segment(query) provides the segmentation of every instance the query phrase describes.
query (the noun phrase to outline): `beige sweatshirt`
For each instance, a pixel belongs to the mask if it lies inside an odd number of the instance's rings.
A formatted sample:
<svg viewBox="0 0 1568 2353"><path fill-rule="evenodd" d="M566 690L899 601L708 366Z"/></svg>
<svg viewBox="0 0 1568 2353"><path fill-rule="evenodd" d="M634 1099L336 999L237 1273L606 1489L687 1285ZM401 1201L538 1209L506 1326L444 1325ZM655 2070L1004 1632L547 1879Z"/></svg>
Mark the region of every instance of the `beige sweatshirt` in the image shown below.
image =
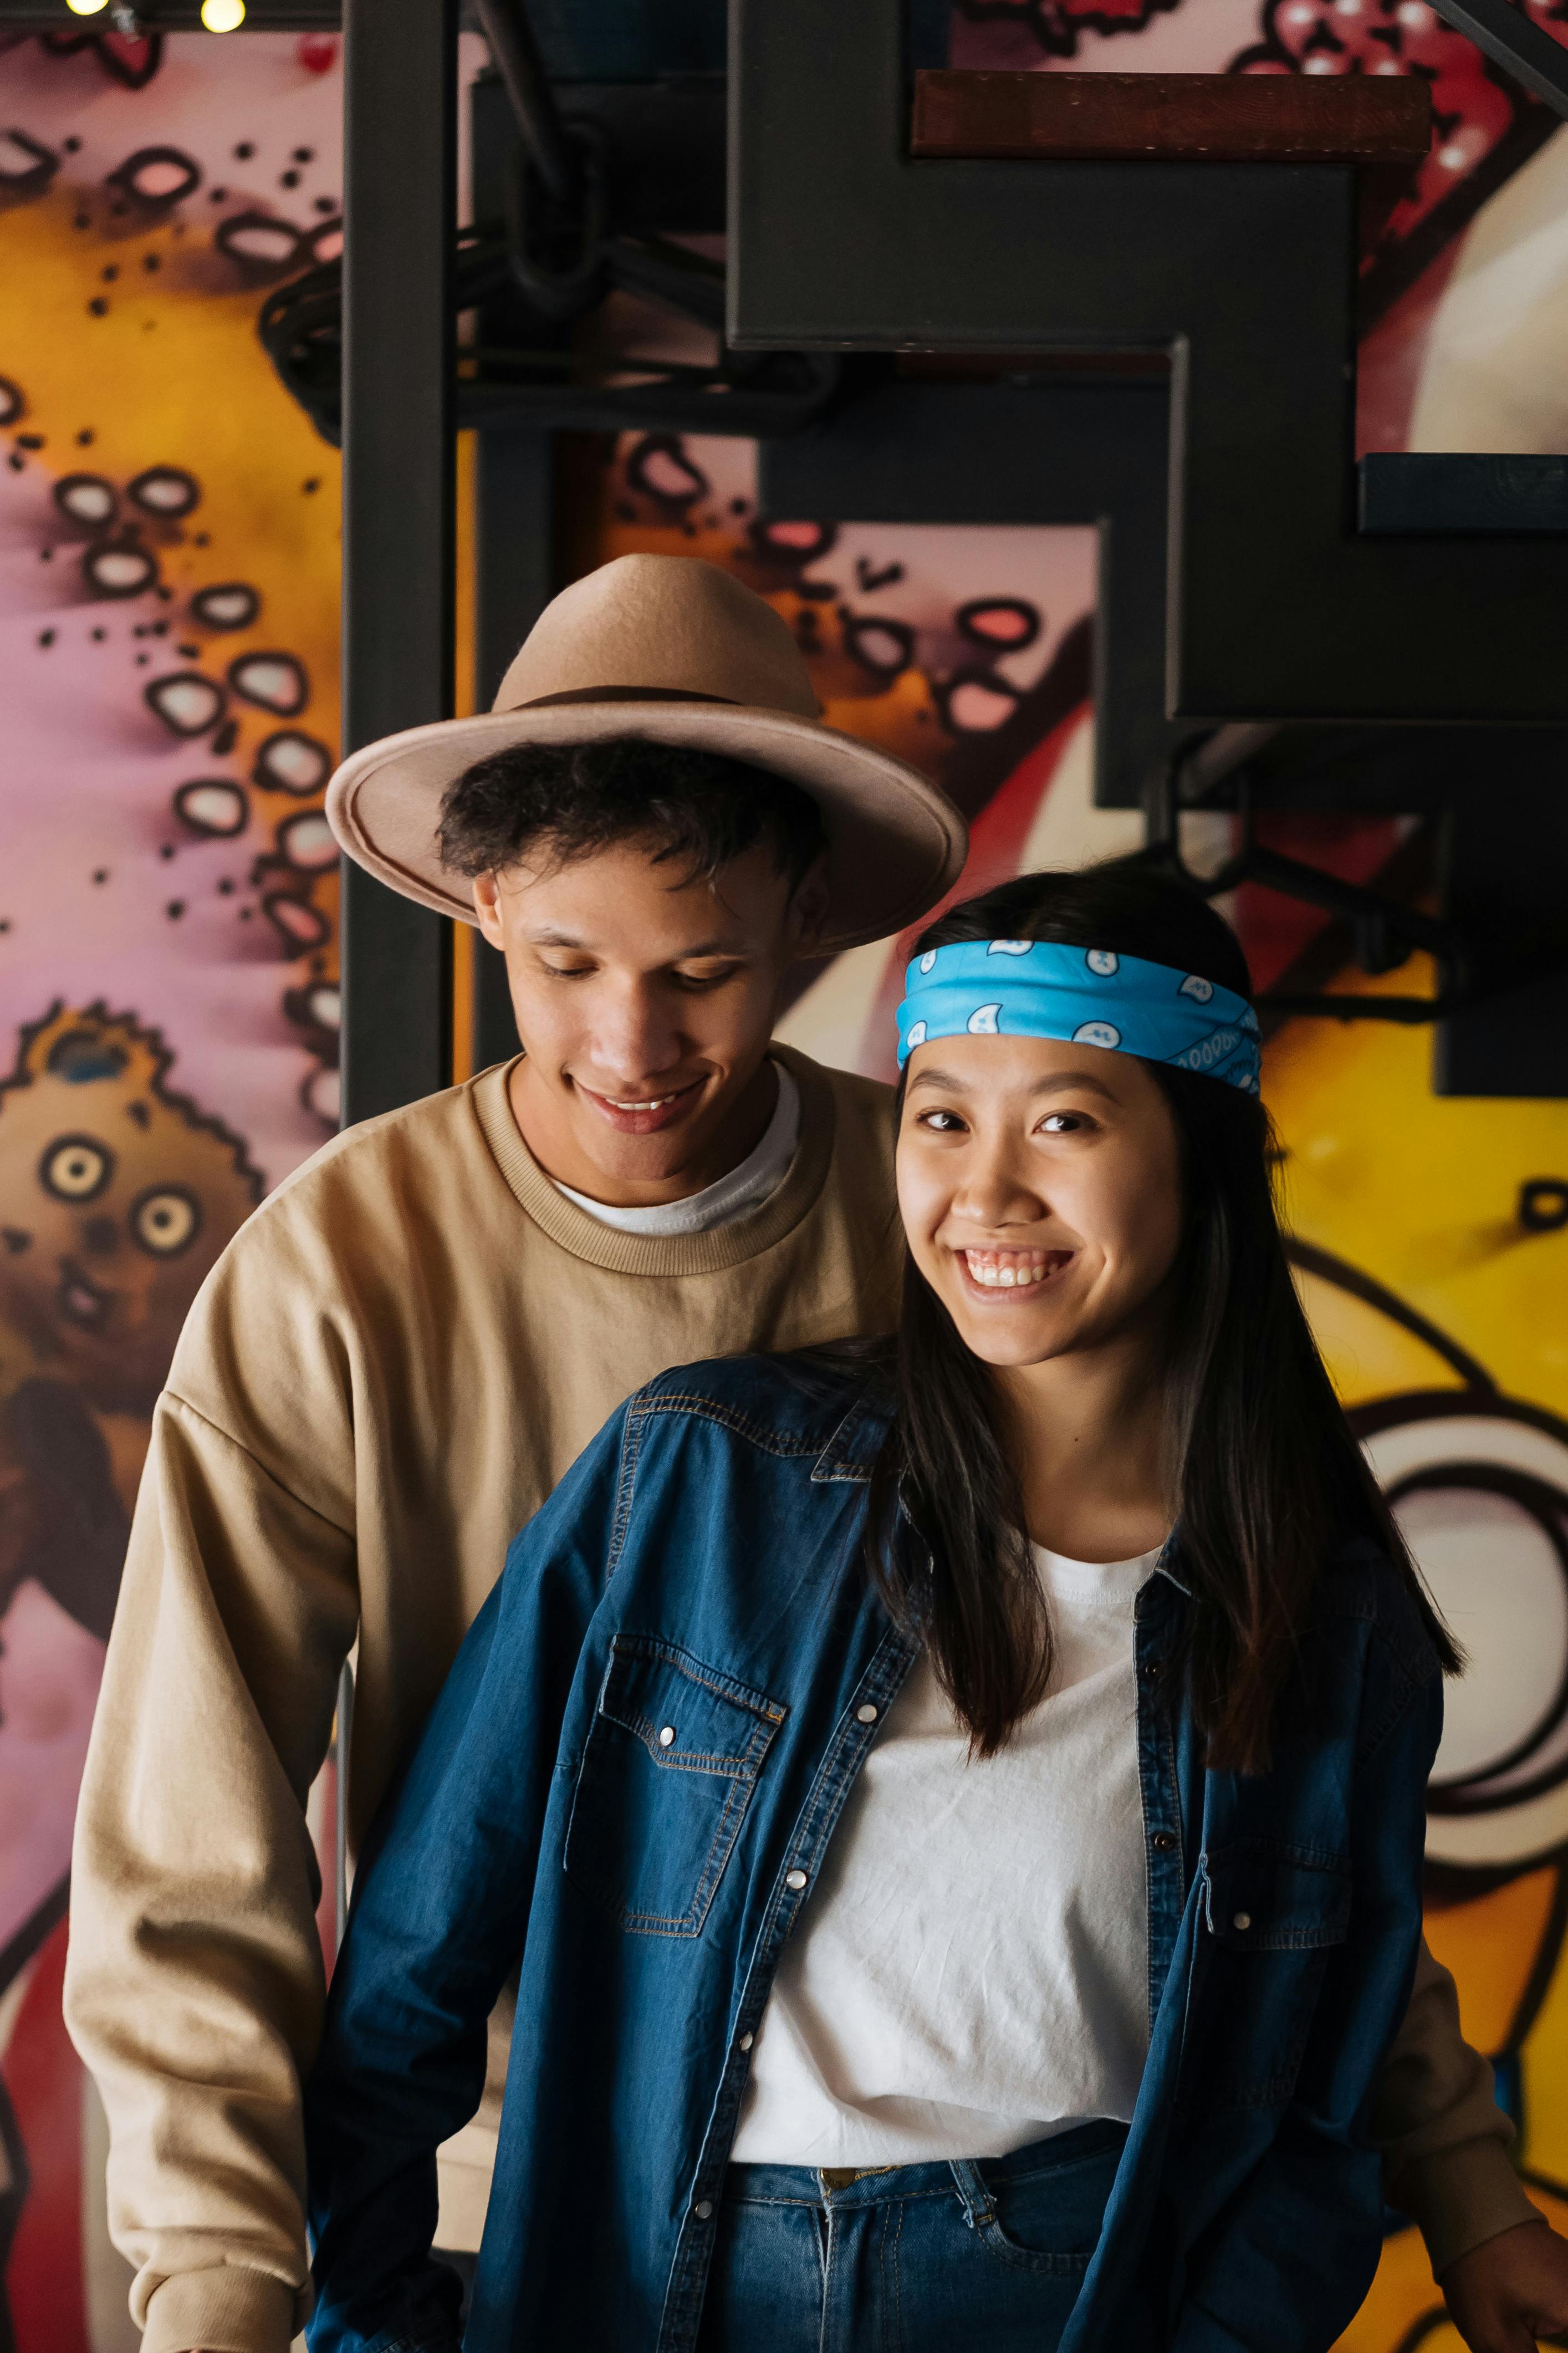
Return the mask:
<svg viewBox="0 0 1568 2353"><path fill-rule="evenodd" d="M892 1200L888 1091L780 1050L802 1092L801 1144L782 1186L760 1208L716 1232L658 1240L615 1231L562 1196L528 1153L510 1112L505 1068L346 1133L280 1187L236 1237L196 1300L159 1405L84 1781L74 1864L67 2019L111 2119L110 2227L138 2272L132 2303L150 2353L283 2353L306 2309L299 2084L319 2036L324 1978L313 1916L319 1882L302 1809L329 1743L341 1662L358 1640L350 1799L351 1845L358 1842L520 1528L623 1398L668 1366L735 1350L790 1347L891 1324L902 1250ZM1403 2202L1440 2239L1440 2261L1531 2213L1508 2165L1486 2066L1459 2042L1449 1982L1430 1966L1385 2078L1382 2126ZM500 2100L495 2063L479 2119L443 2153L441 2242L477 2244Z"/></svg>

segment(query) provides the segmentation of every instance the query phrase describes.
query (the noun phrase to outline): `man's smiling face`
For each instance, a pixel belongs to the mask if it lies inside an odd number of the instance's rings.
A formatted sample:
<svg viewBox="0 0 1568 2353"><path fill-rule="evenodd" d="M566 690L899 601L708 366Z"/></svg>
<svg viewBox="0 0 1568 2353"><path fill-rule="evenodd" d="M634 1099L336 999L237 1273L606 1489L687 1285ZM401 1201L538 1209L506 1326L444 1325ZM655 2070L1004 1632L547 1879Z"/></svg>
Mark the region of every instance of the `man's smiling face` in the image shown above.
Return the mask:
<svg viewBox="0 0 1568 2353"><path fill-rule="evenodd" d="M683 1198L727 1173L757 1142L773 1104L773 1081L764 1063L784 974L796 955L808 951L825 895L818 869L795 887L767 847L739 854L710 882L634 840L565 863L551 860L546 843L530 849L527 862L474 883L476 906L486 938L505 952L510 993L526 1058L512 1072L511 1103L527 1143L552 1177L609 1205L649 1205Z"/></svg>

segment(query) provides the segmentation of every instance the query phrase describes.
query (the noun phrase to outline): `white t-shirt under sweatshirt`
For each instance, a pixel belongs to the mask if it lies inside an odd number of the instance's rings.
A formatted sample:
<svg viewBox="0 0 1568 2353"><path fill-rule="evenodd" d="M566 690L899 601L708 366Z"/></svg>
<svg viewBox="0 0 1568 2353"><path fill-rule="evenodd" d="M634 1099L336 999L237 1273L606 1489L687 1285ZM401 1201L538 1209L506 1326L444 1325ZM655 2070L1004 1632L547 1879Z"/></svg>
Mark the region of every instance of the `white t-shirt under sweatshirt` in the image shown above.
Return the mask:
<svg viewBox="0 0 1568 2353"><path fill-rule="evenodd" d="M977 1759L926 1658L919 1660L864 1764L810 1901L784 1955L759 2033L733 2157L738 2161L863 2168L1002 2155L1089 2118L1130 2118L1148 2045L1146 1869L1137 1765L1134 1603L1159 1555L1109 1566L1077 1562L1034 1547L1058 1645L1050 1691L996 1757ZM778 1065L779 1097L769 1128L747 1159L714 1185L673 1204L621 1209L559 1187L586 1212L623 1230L654 1235L709 1231L762 1206L786 1175L799 1138L799 1092Z"/></svg>

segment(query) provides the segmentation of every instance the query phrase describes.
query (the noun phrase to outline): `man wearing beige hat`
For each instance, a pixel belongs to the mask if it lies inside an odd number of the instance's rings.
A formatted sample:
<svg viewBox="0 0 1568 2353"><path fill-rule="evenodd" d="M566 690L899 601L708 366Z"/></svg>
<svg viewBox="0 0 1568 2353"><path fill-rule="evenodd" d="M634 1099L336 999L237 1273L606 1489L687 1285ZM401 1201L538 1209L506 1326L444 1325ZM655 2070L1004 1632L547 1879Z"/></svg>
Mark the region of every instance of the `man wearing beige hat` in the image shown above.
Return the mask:
<svg viewBox="0 0 1568 2353"><path fill-rule="evenodd" d="M67 2014L110 2116L110 2222L138 2274L132 2305L153 2353L283 2353L307 2306L299 2084L318 2035L323 1990L305 1797L327 1748L340 1663L358 1641L350 1817L357 1844L520 1527L622 1398L673 1363L889 1328L899 1286L887 1092L769 1043L790 963L900 930L943 896L963 864L963 824L940 793L905 764L823 726L792 636L767 605L699 560L637 556L609 565L556 598L515 660L490 714L411 731L358 752L333 778L328 811L344 849L396 890L480 927L504 951L524 1054L468 1083L348 1132L283 1184L231 1243L195 1305L158 1409L82 1794ZM1383 2104L1394 2186L1444 2262L1545 2237L1509 2171L1485 2064L1459 2041L1449 1980L1425 1962ZM444 2152L439 2242L474 2248L487 2193L508 2021L496 2021L489 2085L476 2122Z"/></svg>

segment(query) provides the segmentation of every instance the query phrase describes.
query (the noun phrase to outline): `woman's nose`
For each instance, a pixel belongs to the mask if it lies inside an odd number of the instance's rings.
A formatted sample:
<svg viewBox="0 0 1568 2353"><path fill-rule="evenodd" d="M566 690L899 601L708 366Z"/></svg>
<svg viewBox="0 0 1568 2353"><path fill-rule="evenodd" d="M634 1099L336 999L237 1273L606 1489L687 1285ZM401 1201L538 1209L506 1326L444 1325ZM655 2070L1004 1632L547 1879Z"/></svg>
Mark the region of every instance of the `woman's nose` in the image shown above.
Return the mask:
<svg viewBox="0 0 1568 2353"><path fill-rule="evenodd" d="M971 1222L986 1227L1037 1222L1047 1208L1033 1184L1029 1183L1005 1153L981 1153L967 1160L952 1204L954 1213Z"/></svg>

